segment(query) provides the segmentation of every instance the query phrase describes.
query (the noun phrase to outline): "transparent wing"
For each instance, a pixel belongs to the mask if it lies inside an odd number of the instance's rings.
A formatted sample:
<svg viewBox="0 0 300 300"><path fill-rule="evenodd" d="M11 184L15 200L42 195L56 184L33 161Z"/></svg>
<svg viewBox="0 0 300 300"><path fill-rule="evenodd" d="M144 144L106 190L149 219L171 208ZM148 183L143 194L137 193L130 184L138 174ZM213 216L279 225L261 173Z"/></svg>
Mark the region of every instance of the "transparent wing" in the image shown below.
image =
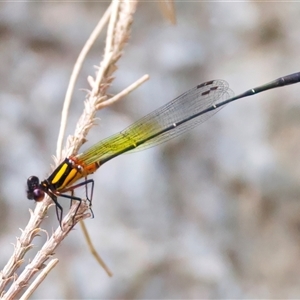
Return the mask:
<svg viewBox="0 0 300 300"><path fill-rule="evenodd" d="M219 80L212 80L199 85L184 93L178 97L132 124L124 130L97 143L83 153L78 155L78 158L87 164L90 164L98 161L101 164L125 152L141 150L146 149L167 141L200 124L205 121L218 111L222 106L215 108L214 105L233 96L233 92L228 87L227 81ZM209 112L205 110L212 108Z"/></svg>

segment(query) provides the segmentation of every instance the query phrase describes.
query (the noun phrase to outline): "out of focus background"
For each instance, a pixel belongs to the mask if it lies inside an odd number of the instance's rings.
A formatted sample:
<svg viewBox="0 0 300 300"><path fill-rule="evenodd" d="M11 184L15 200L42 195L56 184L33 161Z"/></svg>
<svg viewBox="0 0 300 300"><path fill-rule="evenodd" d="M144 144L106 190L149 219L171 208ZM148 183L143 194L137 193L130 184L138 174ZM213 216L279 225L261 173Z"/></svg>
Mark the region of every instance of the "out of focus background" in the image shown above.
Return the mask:
<svg viewBox="0 0 300 300"><path fill-rule="evenodd" d="M93 205L95 218L85 221L96 247L114 273L114 278L108 278L89 253L79 227L74 230L56 252L60 262L34 295L35 299L79 298L112 299L272 298L300 298L300 84L270 91L228 105L205 123L180 138L146 151L121 156L104 165L93 177L96 183ZM156 3L141 3L135 16L131 39L120 62L110 93L116 94L147 72L152 79L117 104L99 112L99 123L91 131L84 149L101 139L122 129L144 115L198 84L211 79L223 79L229 82L231 89L237 94L287 74L299 71L300 27L300 7L298 3L262 3L251 1L242 3L176 2L177 25L173 26L163 17ZM27 178L32 174L44 178L51 172L52 156L55 152L63 100L74 63L83 45L107 7L108 3L85 2L81 3L23 3L1 2L0 7L0 192L0 265L2 269L14 249L12 245L29 218L29 208L33 209L35 204L26 199L25 188ZM76 88L67 133L71 135L83 108L88 75L92 75L103 54L104 33L88 57ZM43 227L50 231L58 226L53 207ZM46 239L42 234L35 242L34 253ZM29 252L25 259L29 261L33 254Z"/></svg>

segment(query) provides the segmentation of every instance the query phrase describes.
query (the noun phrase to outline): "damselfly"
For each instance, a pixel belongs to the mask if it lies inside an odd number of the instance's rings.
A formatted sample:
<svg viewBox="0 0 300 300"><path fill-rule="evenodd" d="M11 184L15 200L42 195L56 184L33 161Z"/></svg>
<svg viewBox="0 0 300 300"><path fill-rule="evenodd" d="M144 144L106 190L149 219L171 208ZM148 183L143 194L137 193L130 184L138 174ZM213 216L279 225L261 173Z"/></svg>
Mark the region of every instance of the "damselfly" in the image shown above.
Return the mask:
<svg viewBox="0 0 300 300"><path fill-rule="evenodd" d="M63 209L57 200L57 197L62 197L79 202L75 214L76 215L82 200L82 199L73 195L74 189L83 186L91 185L91 195L86 197L91 206L94 184L94 179L87 179L88 175L92 174L107 161L126 152L148 148L164 142L179 135L205 121L225 105L236 100L246 97L254 95L267 90L283 86L294 84L300 82L300 71L277 79L264 85L249 90L239 95L234 97L226 82L222 80L213 80L202 83L184 93L173 100L137 121L124 130L97 143L82 153L76 156L67 157L53 172L48 178L40 182L38 177L34 176L29 177L27 181L27 197L36 201L42 201L46 192L56 204L56 212L58 220L61 224L63 213ZM75 184L79 179L85 179L82 182ZM65 194L71 191L71 195Z"/></svg>

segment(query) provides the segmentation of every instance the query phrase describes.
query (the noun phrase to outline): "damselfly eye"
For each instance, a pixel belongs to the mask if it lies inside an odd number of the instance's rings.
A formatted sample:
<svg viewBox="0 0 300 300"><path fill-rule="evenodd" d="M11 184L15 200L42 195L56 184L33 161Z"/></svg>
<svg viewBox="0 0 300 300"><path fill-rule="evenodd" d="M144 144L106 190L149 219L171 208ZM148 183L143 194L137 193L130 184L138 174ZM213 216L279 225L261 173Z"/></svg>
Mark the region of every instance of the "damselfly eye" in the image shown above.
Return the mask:
<svg viewBox="0 0 300 300"><path fill-rule="evenodd" d="M28 191L32 191L39 186L39 178L36 176L32 176L28 178L27 183Z"/></svg>
<svg viewBox="0 0 300 300"><path fill-rule="evenodd" d="M45 195L44 191L38 188L34 190L32 194L33 196L33 198L32 199L38 202L43 200Z"/></svg>
<svg viewBox="0 0 300 300"><path fill-rule="evenodd" d="M36 200L44 196L44 192L39 188L39 181L38 177L34 176L32 176L28 178L27 183L27 198L31 200L39 201L41 200ZM41 193L43 193L43 196L41 196Z"/></svg>

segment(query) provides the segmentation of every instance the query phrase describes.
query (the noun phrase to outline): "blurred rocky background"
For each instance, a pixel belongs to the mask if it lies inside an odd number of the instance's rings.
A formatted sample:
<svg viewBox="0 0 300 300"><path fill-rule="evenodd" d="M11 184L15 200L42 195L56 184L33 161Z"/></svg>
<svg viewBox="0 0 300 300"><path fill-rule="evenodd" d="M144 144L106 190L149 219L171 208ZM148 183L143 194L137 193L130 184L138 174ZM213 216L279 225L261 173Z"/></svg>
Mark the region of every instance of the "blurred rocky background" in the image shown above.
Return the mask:
<svg viewBox="0 0 300 300"><path fill-rule="evenodd" d="M114 278L108 278L89 253L78 226L56 252L60 262L34 295L34 299L59 298L121 299L278 298L300 298L300 84L270 91L230 104L201 126L178 139L149 150L116 158L102 167L93 177L96 183L93 206L95 217L86 221L96 247L114 273ZM139 118L196 85L210 79L223 79L229 82L231 89L237 94L287 74L299 71L300 27L300 3L242 2L182 2L176 3L177 26L173 26L161 16L157 3L140 3L135 17L131 38L115 74L116 78L110 91L114 95L147 72L151 76L151 80L117 104L98 113L99 125L93 128L83 149L103 138L122 129ZM29 208L33 209L35 204L26 199L25 188L27 177L34 174L44 179L51 172L52 156L55 152L63 99L74 63L83 45L107 7L109 3L85 2L0 2L0 9L0 221L1 269L12 252L12 245L29 218ZM72 134L77 120L82 110L88 75L93 75L103 52L104 32L87 59L79 80L70 113L68 134ZM44 228L50 231L58 226L55 210L51 208ZM34 253L47 237L42 234L35 242ZM29 252L25 259L29 261L33 254Z"/></svg>

